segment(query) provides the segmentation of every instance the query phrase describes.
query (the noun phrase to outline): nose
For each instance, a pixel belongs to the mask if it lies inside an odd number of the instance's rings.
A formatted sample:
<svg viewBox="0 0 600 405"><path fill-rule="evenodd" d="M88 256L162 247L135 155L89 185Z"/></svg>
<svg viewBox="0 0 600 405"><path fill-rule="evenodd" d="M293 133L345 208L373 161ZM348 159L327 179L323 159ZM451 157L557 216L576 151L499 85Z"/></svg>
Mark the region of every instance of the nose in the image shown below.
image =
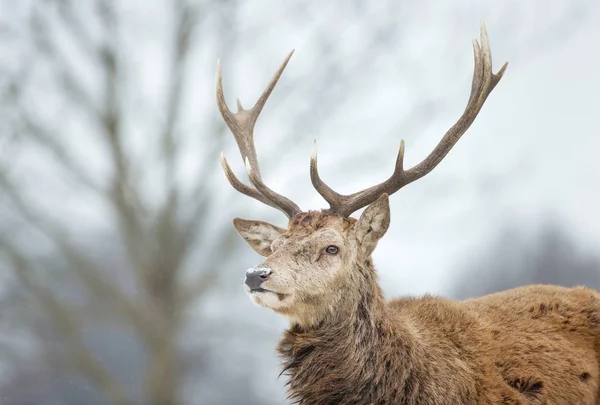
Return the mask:
<svg viewBox="0 0 600 405"><path fill-rule="evenodd" d="M269 278L272 272L269 268L263 267L255 267L247 270L246 273L245 284L252 290L260 288L261 284Z"/></svg>

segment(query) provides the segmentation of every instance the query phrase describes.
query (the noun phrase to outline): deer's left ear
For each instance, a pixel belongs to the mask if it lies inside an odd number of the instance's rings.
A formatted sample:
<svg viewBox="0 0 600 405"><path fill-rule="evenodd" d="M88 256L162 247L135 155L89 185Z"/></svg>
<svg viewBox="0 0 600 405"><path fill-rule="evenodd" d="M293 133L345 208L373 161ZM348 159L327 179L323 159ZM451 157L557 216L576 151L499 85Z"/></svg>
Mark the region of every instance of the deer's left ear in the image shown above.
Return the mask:
<svg viewBox="0 0 600 405"><path fill-rule="evenodd" d="M390 223L390 212L388 195L384 194L365 209L355 226L355 233L359 243L362 253L365 257L369 257L377 246L377 242L386 232Z"/></svg>
<svg viewBox="0 0 600 405"><path fill-rule="evenodd" d="M266 222L262 221L245 220L240 218L235 218L233 221L234 226L238 232L257 253L263 256L268 256L272 253L271 246L272 242L282 234L286 232L286 230Z"/></svg>

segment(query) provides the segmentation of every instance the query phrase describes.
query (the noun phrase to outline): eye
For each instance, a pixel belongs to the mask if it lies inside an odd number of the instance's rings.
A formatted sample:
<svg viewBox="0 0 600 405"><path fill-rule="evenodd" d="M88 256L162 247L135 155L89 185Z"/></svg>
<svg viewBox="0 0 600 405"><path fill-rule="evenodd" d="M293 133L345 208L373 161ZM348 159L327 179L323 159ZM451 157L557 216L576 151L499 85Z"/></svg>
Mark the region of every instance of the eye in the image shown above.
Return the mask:
<svg viewBox="0 0 600 405"><path fill-rule="evenodd" d="M339 252L339 248L335 246L331 245L324 249L327 254L333 255L335 255Z"/></svg>

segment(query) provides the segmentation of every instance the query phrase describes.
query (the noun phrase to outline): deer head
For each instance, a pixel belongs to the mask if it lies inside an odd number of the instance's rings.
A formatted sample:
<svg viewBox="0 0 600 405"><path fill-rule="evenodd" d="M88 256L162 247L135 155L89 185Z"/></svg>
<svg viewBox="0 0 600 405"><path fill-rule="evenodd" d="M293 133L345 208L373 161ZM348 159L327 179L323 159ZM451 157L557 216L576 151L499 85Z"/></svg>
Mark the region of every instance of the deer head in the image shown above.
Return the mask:
<svg viewBox="0 0 600 405"><path fill-rule="evenodd" d="M403 166L404 142L401 142L393 174L382 183L349 195L338 194L320 178L317 166L316 146L310 160L310 175L313 186L329 204L329 208L317 211L304 212L295 203L266 186L261 177L254 145L253 130L258 117L293 53L287 56L254 106L246 111L237 100L237 113L230 111L224 99L220 63L218 65L216 90L218 107L227 125L233 134L246 167L251 186L242 183L234 174L223 155L221 156L223 169L231 185L240 192L282 211L289 219L287 230L262 221L252 221L236 218L233 222L237 231L256 252L266 258L261 264L247 270L244 287L253 302L278 312L301 324L321 323L339 307L353 307L352 303L371 290L379 288L371 264L371 254L390 224L389 196L404 186L424 176L436 167L471 125L491 92L498 83L507 67L506 62L496 75L492 71L492 59L485 25L482 20L480 42L473 40L474 70L470 96L464 112L455 124L449 129L435 148L423 161L406 171ZM367 207L358 220L349 216L363 207Z"/></svg>

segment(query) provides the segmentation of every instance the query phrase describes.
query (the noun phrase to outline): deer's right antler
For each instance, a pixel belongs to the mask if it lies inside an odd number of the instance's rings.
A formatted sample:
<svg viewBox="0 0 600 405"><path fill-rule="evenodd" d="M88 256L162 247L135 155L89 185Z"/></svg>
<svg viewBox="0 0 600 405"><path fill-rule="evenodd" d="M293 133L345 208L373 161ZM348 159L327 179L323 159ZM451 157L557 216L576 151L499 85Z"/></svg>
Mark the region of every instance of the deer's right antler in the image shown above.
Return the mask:
<svg viewBox="0 0 600 405"><path fill-rule="evenodd" d="M391 195L404 186L426 175L438 165L474 121L490 93L501 79L508 63L504 64L497 74L492 73L492 60L489 42L484 21L482 20L480 33L481 45L475 40L473 41L474 55L474 72L470 97L464 112L457 122L448 130L442 139L434 149L422 162L407 170L403 169L404 149L404 143L402 139L394 171L389 179L377 185L349 195L343 195L336 192L332 189L320 178L317 167L316 146L311 158L310 172L312 184L321 195L330 205L330 210L345 217L373 202L384 193Z"/></svg>
<svg viewBox="0 0 600 405"><path fill-rule="evenodd" d="M218 107L224 120L234 136L247 170L250 181L254 188L243 183L235 176L222 153L221 157L223 169L231 185L238 191L282 211L290 218L302 211L297 205L287 198L275 192L265 185L261 176L254 144L253 131L257 119L293 53L293 50L283 62L260 97L251 109L245 111L238 98L237 103L237 111L235 115L227 106L223 92L221 67L219 60L217 71L216 93Z"/></svg>

